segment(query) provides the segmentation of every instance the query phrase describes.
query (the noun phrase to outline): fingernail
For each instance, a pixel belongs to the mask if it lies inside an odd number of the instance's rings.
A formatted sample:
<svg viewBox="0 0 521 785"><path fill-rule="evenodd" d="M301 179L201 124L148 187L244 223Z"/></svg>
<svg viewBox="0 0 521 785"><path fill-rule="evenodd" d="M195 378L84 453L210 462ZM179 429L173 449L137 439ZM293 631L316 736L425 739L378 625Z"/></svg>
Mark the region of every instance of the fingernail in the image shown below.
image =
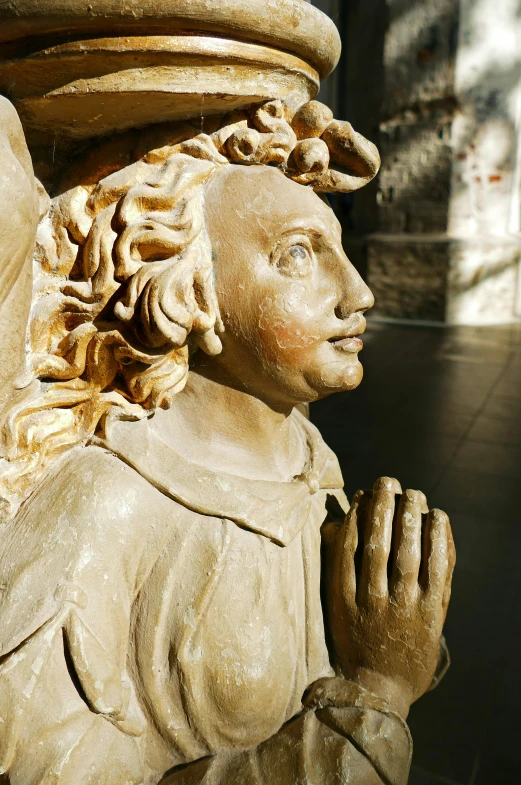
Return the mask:
<svg viewBox="0 0 521 785"><path fill-rule="evenodd" d="M443 511L436 508L432 510L432 518L434 523L439 524L446 524L449 520L447 514Z"/></svg>
<svg viewBox="0 0 521 785"><path fill-rule="evenodd" d="M421 510L423 514L427 514L429 512L429 508L427 499L425 495L421 491L420 494L421 496L420 503L422 506L422 510Z"/></svg>
<svg viewBox="0 0 521 785"><path fill-rule="evenodd" d="M399 483L396 479L388 477L382 477L377 479L373 487L375 492L376 491L382 490L387 491L394 493L401 493L401 487Z"/></svg>

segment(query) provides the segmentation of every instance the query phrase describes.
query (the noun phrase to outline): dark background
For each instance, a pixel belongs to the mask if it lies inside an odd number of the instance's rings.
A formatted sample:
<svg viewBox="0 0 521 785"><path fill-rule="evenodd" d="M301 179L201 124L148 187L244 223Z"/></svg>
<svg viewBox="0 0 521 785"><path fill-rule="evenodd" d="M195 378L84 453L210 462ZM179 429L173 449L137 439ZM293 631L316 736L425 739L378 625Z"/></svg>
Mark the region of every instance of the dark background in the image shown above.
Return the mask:
<svg viewBox="0 0 521 785"><path fill-rule="evenodd" d="M521 326L479 327L433 327L370 320L362 359L366 372L362 386L354 392L336 395L311 407L311 417L340 459L349 497L359 488L370 488L378 476L393 475L405 486L426 492L431 507L443 507L451 518L458 554L446 634L452 658L451 670L437 690L423 697L411 710L410 725L415 745L410 785L521 785L521 743L518 722L521 700L521 573L518 566L521 556ZM343 34L344 56L336 74L325 85L320 98L331 105L340 119L349 119L357 130L378 143L383 112L383 55L387 8L385 0L323 0L314 3L330 14ZM378 181L354 196L336 198L333 204L343 224L346 250L361 273L365 274L365 237L376 229ZM450 52L455 32L447 27L446 38L436 44Z"/></svg>

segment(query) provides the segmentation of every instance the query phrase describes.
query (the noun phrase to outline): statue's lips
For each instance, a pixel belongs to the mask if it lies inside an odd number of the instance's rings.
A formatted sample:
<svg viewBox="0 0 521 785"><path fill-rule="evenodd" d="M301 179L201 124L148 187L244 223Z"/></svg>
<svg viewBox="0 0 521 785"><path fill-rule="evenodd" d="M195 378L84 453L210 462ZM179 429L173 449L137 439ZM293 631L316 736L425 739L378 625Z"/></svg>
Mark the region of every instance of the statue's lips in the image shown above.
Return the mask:
<svg viewBox="0 0 521 785"><path fill-rule="evenodd" d="M348 353L357 353L363 349L363 341L359 337L353 336L340 338L335 339L335 338L329 340L329 343L336 349Z"/></svg>

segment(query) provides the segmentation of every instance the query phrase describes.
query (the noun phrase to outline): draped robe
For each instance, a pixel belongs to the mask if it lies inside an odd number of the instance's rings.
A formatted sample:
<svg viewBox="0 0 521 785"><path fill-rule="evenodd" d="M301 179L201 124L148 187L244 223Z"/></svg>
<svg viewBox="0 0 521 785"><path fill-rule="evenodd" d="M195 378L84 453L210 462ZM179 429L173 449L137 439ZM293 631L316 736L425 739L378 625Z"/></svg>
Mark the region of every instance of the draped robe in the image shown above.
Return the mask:
<svg viewBox="0 0 521 785"><path fill-rule="evenodd" d="M348 509L338 462L312 425L296 412L292 416L308 457L300 475L285 483L247 479L210 470L187 460L152 432L148 422L112 422L104 437L77 449L59 462L0 536L0 768L11 785L118 785L168 783L304 785L403 785L407 780L412 743L405 722L383 701L333 673L327 649L320 595L321 530L329 508Z"/></svg>

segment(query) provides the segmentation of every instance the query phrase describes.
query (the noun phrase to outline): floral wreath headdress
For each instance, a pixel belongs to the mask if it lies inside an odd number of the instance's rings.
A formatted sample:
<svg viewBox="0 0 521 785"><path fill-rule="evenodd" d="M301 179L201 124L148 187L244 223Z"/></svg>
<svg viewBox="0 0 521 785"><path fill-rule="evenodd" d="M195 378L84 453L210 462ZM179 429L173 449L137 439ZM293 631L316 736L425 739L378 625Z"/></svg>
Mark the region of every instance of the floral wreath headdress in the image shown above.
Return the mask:
<svg viewBox="0 0 521 785"><path fill-rule="evenodd" d="M333 193L348 193L358 190L372 180L379 171L380 157L376 146L354 130L349 122L335 120L331 110L319 101L312 101L302 106L292 118L287 107L281 100L274 100L247 112L242 111L226 117L222 125L211 134L201 134L177 145L177 150L195 157L207 158L217 163L272 165L280 167L289 178L300 184L312 187L316 192ZM155 151L147 157L152 160L159 160L161 152L171 154L171 146L160 151Z"/></svg>

